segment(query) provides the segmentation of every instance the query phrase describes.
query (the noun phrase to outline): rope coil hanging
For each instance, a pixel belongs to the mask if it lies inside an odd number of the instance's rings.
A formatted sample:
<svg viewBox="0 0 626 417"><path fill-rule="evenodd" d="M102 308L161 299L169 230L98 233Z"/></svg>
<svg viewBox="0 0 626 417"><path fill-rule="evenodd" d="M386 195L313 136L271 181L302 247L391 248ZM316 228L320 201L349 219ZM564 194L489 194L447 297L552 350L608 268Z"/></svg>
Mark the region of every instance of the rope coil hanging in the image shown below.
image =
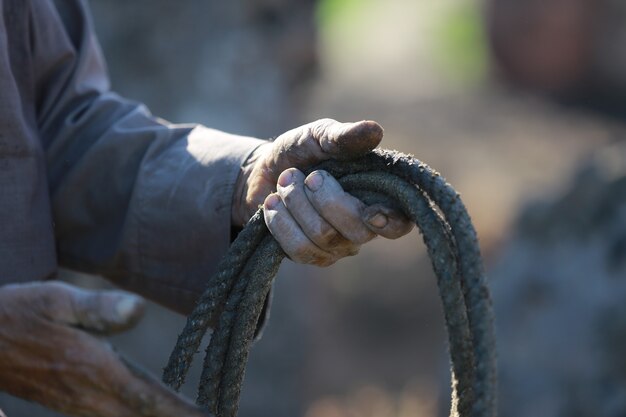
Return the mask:
<svg viewBox="0 0 626 417"><path fill-rule="evenodd" d="M314 169L324 169L337 178L344 190L363 200L365 204L384 203L401 209L417 226L421 232L436 275L447 327L452 377L452 393L451 416L468 417L496 417L496 364L494 327L491 301L485 278L476 233L469 216L458 194L436 171L409 155L387 150L374 150L356 161L326 161ZM285 254L266 228L261 209L251 219L233 243L187 321L165 368L163 381L176 390L182 386L193 358L210 324L217 322L205 355L197 401L217 417L233 417L237 415L240 394L249 352L259 318L274 277Z"/></svg>

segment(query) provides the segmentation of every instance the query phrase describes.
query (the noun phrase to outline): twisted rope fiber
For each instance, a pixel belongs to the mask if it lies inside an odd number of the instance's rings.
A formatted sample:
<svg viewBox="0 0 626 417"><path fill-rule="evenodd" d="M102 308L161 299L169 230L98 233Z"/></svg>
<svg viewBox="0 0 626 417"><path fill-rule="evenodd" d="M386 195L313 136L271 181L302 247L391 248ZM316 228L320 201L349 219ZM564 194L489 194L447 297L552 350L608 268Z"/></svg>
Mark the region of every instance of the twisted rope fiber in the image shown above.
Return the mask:
<svg viewBox="0 0 626 417"><path fill-rule="evenodd" d="M421 232L436 275L448 333L452 378L452 395L451 416L468 417L495 417L496 403L496 369L492 306L485 280L476 234L468 214L456 191L435 171L411 156L386 150L376 150L355 161L327 161L314 169L325 169L338 179L343 188L368 204L379 203L391 204L404 212L417 226ZM236 417L245 368L259 318L272 282L285 255L264 224L263 215L260 209L251 219L232 245L186 323L164 371L163 382L178 390L183 383L194 355L210 325L216 325L205 355L197 402L218 417Z"/></svg>

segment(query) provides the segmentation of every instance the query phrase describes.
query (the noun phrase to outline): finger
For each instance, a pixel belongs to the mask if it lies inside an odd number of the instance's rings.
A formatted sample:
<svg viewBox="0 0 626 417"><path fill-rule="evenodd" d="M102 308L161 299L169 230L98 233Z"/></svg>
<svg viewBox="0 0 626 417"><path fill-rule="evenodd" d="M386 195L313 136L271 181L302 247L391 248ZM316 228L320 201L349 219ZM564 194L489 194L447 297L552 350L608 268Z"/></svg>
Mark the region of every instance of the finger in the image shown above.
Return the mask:
<svg viewBox="0 0 626 417"><path fill-rule="evenodd" d="M0 287L0 343L4 349L0 359L0 389L69 415L79 415L88 417L185 416L199 417L206 415L188 400L175 394L152 376L126 364L108 343L80 329L69 326L67 322L76 323L72 315L73 308L63 308L63 303L67 304L82 291L68 284L48 283L17 284Z"/></svg>
<svg viewBox="0 0 626 417"><path fill-rule="evenodd" d="M376 204L365 208L363 212L363 220L367 226L375 233L389 239L396 239L407 234L413 229L414 225L404 214L384 206Z"/></svg>
<svg viewBox="0 0 626 417"><path fill-rule="evenodd" d="M373 121L362 121L354 123L343 123L330 119L322 119L286 132L275 140L274 164L277 172L281 172L291 167L305 168L331 158L344 160L358 157L377 147L383 136L383 129L379 124Z"/></svg>
<svg viewBox="0 0 626 417"><path fill-rule="evenodd" d="M274 237L278 242L289 258L295 262L322 266L326 266L330 265L336 261L337 257L330 253L324 251L315 245L304 233L286 208L277 194L271 194L264 200L264 216L266 225Z"/></svg>
<svg viewBox="0 0 626 417"><path fill-rule="evenodd" d="M60 411L75 411L76 406L91 410L87 415L102 417L133 417L137 416L156 417L184 416L197 417L208 417L209 414L195 406L190 400L175 393L150 374L122 358L107 344L85 333L77 334L78 330L66 328L66 338L70 340L72 331L75 336L72 360L67 369L79 369L87 375L80 389L80 398L74 398L75 404L62 406Z"/></svg>
<svg viewBox="0 0 626 417"><path fill-rule="evenodd" d="M122 331L132 327L140 320L144 311L144 302L141 297L122 291L96 291L82 289L62 282L49 282L39 284L32 289L34 298L33 302L37 307L42 315L55 322L78 327L98 333L113 333Z"/></svg>
<svg viewBox="0 0 626 417"><path fill-rule="evenodd" d="M278 179L277 191L284 205L308 238L323 250L341 256L347 256L357 254L359 246L350 241L341 235L336 229L323 219L309 200L306 194L304 185L305 175L294 167L283 172Z"/></svg>
<svg viewBox="0 0 626 417"><path fill-rule="evenodd" d="M329 223L342 235L347 239L356 244L362 244L372 239L376 235L362 222L362 213L365 207L361 201L345 192L339 184L330 174L325 171L319 170L309 174L305 180L305 191L308 198L319 214Z"/></svg>
<svg viewBox="0 0 626 417"><path fill-rule="evenodd" d="M122 291L84 291L84 293L72 298L75 316L80 327L93 331L107 334L120 332L126 330L135 326L144 314L145 306L145 302L141 297Z"/></svg>
<svg viewBox="0 0 626 417"><path fill-rule="evenodd" d="M131 400L126 402L122 405L130 411L129 416L133 416L138 415L156 417L186 416L195 417L207 417L212 416L207 411L201 409L188 399L174 392L153 376L146 372L127 360L121 359L124 363L124 373L128 373L128 375L123 375L124 379L128 379L132 381L128 386L129 388L123 397L127 397Z"/></svg>
<svg viewBox="0 0 626 417"><path fill-rule="evenodd" d="M328 154L337 159L346 159L358 157L368 152L376 147L381 142L383 135L383 129L379 124L373 121L362 121L354 123L344 123L338 122L332 119L324 119L313 123L311 128L313 136L319 143L323 151Z"/></svg>

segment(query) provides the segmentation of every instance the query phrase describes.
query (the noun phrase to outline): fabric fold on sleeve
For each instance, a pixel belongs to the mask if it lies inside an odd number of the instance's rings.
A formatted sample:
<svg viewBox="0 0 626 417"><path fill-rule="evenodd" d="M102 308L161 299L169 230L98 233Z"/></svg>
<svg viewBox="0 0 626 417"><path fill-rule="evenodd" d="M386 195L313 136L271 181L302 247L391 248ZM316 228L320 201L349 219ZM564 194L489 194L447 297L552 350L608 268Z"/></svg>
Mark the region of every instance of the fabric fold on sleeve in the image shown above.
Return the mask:
<svg viewBox="0 0 626 417"><path fill-rule="evenodd" d="M44 7L34 10L33 61L37 69L38 132L45 155L58 259L61 266L105 276L118 285L184 314L191 311L230 243L232 197L240 167L252 151L265 141L249 137L233 135L197 125L176 125L152 116L144 106L111 92L105 66L85 1L68 0L56 2L44 2Z"/></svg>

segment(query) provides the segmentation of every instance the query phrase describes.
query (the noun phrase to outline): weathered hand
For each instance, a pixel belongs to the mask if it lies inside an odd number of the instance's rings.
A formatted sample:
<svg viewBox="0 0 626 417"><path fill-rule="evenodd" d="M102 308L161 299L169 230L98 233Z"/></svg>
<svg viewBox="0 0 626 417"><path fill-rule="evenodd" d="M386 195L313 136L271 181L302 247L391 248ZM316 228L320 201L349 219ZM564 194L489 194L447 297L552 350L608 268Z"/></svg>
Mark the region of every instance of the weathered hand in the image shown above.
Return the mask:
<svg viewBox="0 0 626 417"><path fill-rule="evenodd" d="M379 205L368 206L344 191L335 179L325 171L314 171L306 177L300 170L314 166L327 159L349 160L363 155L376 147L382 139L383 131L380 125L372 121L365 121L354 123L340 123L331 119L323 119L286 132L273 141L258 148L249 159L240 176L233 204L233 223L240 225L245 223L262 203L264 210L266 224L285 252L293 261L324 266L331 265L342 257L356 254L362 244L379 235L393 239L404 235L412 229L412 224L401 213Z"/></svg>
<svg viewBox="0 0 626 417"><path fill-rule="evenodd" d="M143 303L140 298L121 291L87 291L62 283L39 283L0 286L0 390L70 415L92 417L130 417L149 416L154 417L187 416L193 417L208 416L190 402L171 391L154 378L126 364L110 346L95 335L118 332L133 326L143 313Z"/></svg>

